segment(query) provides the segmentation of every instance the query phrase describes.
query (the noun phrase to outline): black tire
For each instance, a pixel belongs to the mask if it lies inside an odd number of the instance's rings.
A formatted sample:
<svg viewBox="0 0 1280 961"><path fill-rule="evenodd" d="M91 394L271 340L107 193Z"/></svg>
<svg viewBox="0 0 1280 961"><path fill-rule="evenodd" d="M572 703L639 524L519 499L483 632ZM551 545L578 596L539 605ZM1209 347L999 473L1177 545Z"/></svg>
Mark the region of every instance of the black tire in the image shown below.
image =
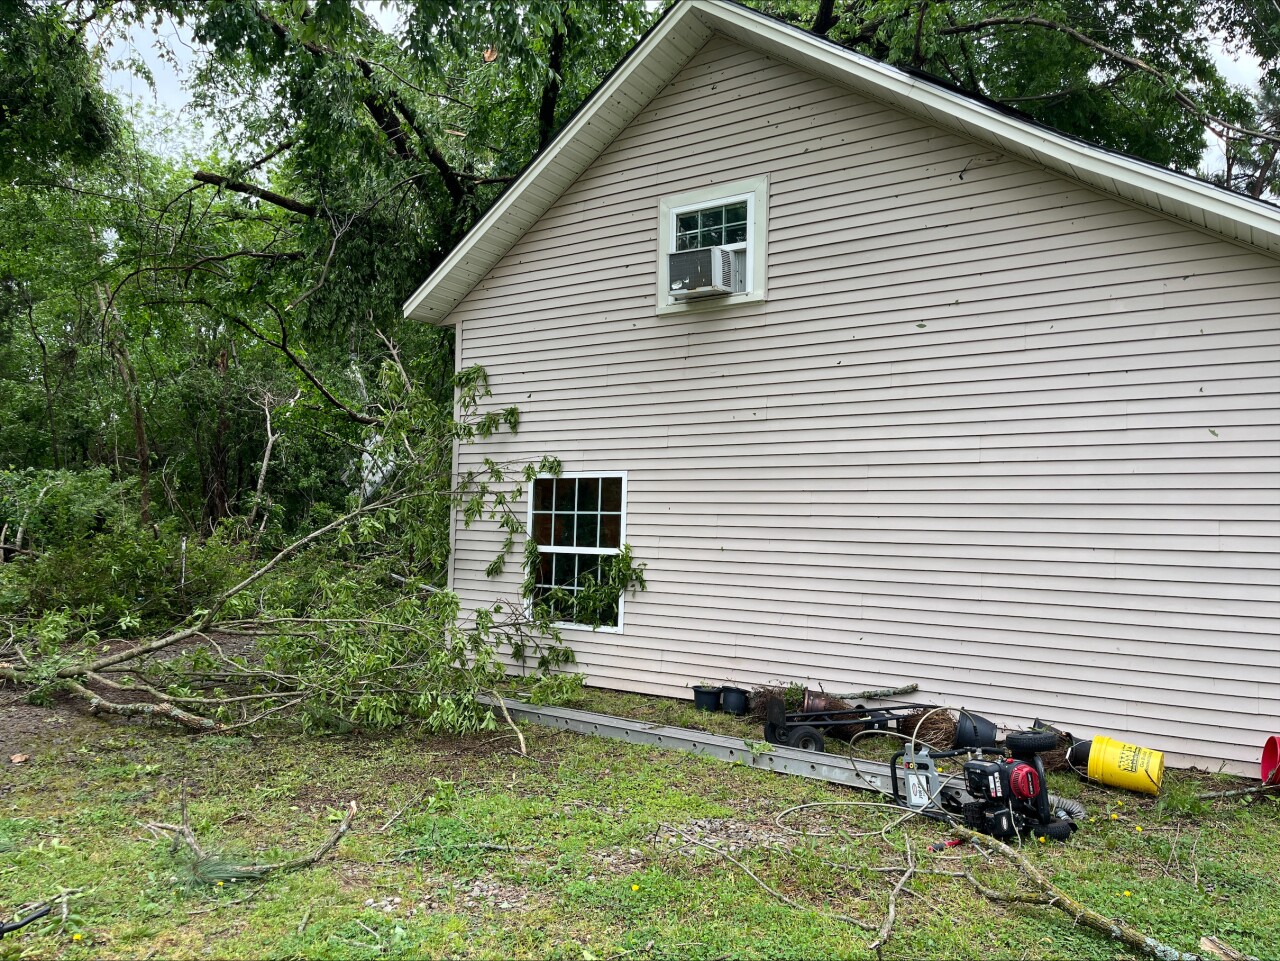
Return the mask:
<svg viewBox="0 0 1280 961"><path fill-rule="evenodd" d="M1072 821L1055 819L1047 824L1043 827L1043 836L1054 841L1064 842L1069 839L1076 826Z"/></svg>
<svg viewBox="0 0 1280 961"><path fill-rule="evenodd" d="M817 728L807 725L790 726L786 733L786 745L802 750L821 752L825 751L825 739L823 735Z"/></svg>
<svg viewBox="0 0 1280 961"><path fill-rule="evenodd" d="M1007 735L1005 741L1006 746L1014 756L1020 759L1029 759L1038 754L1053 750L1058 747L1059 735L1054 732L1012 732Z"/></svg>

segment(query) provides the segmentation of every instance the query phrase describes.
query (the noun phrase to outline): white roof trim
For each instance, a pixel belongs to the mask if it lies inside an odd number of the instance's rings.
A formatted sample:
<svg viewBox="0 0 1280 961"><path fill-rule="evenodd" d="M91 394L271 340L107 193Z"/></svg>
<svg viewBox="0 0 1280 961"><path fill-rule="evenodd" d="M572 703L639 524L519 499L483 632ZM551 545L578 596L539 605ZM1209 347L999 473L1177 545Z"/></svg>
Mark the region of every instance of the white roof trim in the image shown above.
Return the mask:
<svg viewBox="0 0 1280 961"><path fill-rule="evenodd" d="M939 126L1122 199L1231 240L1280 256L1280 208L1093 145L1009 115L991 106L837 46L825 40L725 0L683 0L670 10L594 93L549 146L523 172L404 305L404 316L435 323L448 323L448 314L555 202L563 190L530 189L548 170L567 188L715 32Z"/></svg>

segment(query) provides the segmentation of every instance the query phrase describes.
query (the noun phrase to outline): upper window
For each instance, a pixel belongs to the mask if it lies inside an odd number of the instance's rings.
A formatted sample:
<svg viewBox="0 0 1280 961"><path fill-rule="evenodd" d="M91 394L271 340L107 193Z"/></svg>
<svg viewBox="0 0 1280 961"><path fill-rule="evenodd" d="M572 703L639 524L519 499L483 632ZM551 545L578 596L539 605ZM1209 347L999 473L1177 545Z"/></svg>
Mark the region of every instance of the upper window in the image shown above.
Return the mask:
<svg viewBox="0 0 1280 961"><path fill-rule="evenodd" d="M763 176L662 198L660 206L657 313L680 312L737 303L765 300L765 233L768 180ZM692 297L687 295L689 276L674 276L671 255L719 247L718 260L676 257L678 269L697 277L699 286L713 285L712 296Z"/></svg>
<svg viewBox="0 0 1280 961"><path fill-rule="evenodd" d="M530 531L540 553L539 566L535 574L532 602L551 604L556 619L571 626L594 626L595 617L587 618L578 608L584 586L591 581L600 583L602 562L620 553L625 533L625 477L621 475L567 475L556 478L538 478L533 482ZM600 626L613 629L621 626L621 598L591 613L598 616Z"/></svg>
<svg viewBox="0 0 1280 961"><path fill-rule="evenodd" d="M694 210L676 213L676 236L675 251L681 251L716 246L746 247L748 219L748 199L743 199Z"/></svg>

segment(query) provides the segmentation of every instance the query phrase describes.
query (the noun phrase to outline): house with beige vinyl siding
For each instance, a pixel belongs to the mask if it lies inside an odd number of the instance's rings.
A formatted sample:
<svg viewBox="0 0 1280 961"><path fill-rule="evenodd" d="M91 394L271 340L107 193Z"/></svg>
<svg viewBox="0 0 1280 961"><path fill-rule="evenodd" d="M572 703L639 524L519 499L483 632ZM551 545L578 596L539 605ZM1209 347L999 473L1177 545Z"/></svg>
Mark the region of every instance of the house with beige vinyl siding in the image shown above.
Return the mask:
<svg viewBox="0 0 1280 961"><path fill-rule="evenodd" d="M696 680L797 681L833 690L919 683L921 700L966 707L1015 726L1039 716L1084 737L1098 732L1165 750L1173 763L1207 762L1253 773L1264 737L1280 729L1280 218L1277 208L1070 138L911 74L897 71L725 0L686 0L661 19L406 305L406 315L456 330L457 365L486 368L496 403L520 406L521 431L459 448L460 471L494 459L561 458L565 474L535 483L524 506L543 557L538 583L568 586L625 543L647 567L648 590L625 597L608 627L564 630L591 685L681 696ZM455 523L450 585L471 608L520 593L521 571L484 575L504 536L494 525Z"/></svg>

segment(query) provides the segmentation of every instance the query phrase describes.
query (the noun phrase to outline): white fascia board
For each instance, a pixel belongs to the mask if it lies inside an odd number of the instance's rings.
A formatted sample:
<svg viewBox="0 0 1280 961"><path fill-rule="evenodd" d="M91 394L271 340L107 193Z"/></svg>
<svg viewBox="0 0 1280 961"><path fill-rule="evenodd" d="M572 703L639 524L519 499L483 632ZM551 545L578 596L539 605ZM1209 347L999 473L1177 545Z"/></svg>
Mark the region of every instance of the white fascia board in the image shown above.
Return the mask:
<svg viewBox="0 0 1280 961"><path fill-rule="evenodd" d="M659 22L551 143L518 177L402 307L404 316L433 323L449 324L448 314L462 298L448 292L444 280L457 273L469 292L510 248L558 198L559 192L547 200L552 190L537 199L529 188L546 170L568 168L573 175L565 179L571 184L664 85L673 77L712 34L696 15L703 0L685 0ZM653 88L646 95L629 91L639 66L673 37L681 39L683 48L668 70L650 70L636 85ZM479 241L500 224L513 236L510 242L496 244L487 251L479 249ZM584 152L576 162L570 159L579 134L587 129L602 147Z"/></svg>
<svg viewBox="0 0 1280 961"><path fill-rule="evenodd" d="M999 111L989 105L928 82L736 4L703 0L686 0L697 8L700 17L711 30L873 98L881 100L970 138L979 140L1102 190L1109 181L1114 195L1200 227L1216 218L1223 228L1217 234L1280 255L1280 208L1151 164L1097 147ZM1189 218L1169 212L1182 203L1191 207ZM1141 200L1144 192L1158 203Z"/></svg>

